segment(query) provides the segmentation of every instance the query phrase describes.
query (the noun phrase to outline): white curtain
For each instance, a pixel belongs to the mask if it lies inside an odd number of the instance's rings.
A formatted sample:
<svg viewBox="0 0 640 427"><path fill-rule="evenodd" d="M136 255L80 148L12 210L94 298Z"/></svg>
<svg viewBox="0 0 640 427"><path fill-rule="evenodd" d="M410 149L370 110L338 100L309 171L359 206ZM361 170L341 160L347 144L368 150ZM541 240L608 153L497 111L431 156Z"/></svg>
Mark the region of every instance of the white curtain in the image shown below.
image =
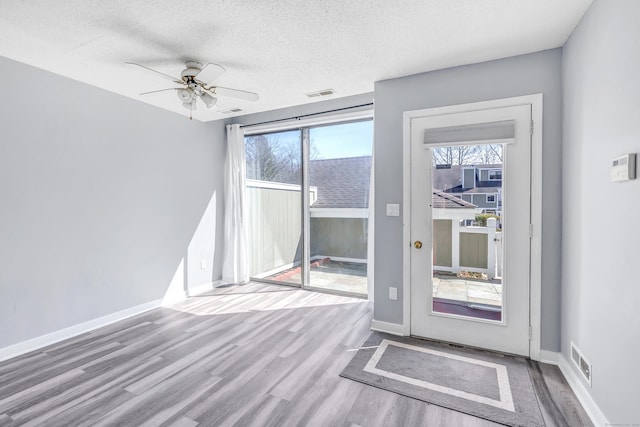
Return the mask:
<svg viewBox="0 0 640 427"><path fill-rule="evenodd" d="M233 125L227 125L227 151L225 164L224 187L225 216L224 221L224 250L222 274L222 282L238 284L249 282L249 263L247 245L247 217L245 191L245 177L246 172L244 138L244 132L237 123Z"/></svg>

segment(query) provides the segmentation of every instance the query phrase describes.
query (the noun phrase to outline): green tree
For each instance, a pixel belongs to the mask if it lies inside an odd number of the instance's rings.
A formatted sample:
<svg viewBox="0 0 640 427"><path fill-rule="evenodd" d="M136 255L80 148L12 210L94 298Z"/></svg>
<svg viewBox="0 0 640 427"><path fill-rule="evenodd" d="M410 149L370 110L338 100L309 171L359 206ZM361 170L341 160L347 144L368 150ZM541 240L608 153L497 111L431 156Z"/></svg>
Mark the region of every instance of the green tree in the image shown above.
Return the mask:
<svg viewBox="0 0 640 427"><path fill-rule="evenodd" d="M496 218L499 222L500 218L500 217L494 214L477 214L475 217L475 221L477 225L482 226L486 226L487 224L487 219L492 218Z"/></svg>
<svg viewBox="0 0 640 427"><path fill-rule="evenodd" d="M247 170L247 178L252 179L275 182L294 183L299 183L300 179L300 149L299 144L288 143L278 139L271 138L267 135L257 135L245 138L245 151Z"/></svg>

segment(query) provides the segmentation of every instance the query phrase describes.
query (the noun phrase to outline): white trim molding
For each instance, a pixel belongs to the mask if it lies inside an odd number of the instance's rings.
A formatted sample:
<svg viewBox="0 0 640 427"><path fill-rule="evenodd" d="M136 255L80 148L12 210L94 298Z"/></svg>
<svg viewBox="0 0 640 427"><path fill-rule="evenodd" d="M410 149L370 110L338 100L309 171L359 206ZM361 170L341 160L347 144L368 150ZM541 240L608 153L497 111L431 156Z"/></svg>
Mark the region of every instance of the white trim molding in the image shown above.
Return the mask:
<svg viewBox="0 0 640 427"><path fill-rule="evenodd" d="M405 330L403 325L399 324L380 321L373 319L371 326L371 330L381 332L387 333L392 335L401 336L406 336Z"/></svg>
<svg viewBox="0 0 640 427"><path fill-rule="evenodd" d="M542 252L542 176L543 94L519 97L529 99L532 107L531 115L533 128L531 139L531 215L532 232L530 243L531 258L530 273L530 323L532 333L530 343L530 358L534 360L540 360L541 342L541 324Z"/></svg>
<svg viewBox="0 0 640 427"><path fill-rule="evenodd" d="M63 329L56 331L25 341L0 349L0 361L2 361L28 353L48 346L74 337L108 325L143 313L156 308L160 307L162 300L157 300L132 307L94 319Z"/></svg>
<svg viewBox="0 0 640 427"><path fill-rule="evenodd" d="M313 218L368 218L369 210L368 208L310 208L310 217Z"/></svg>
<svg viewBox="0 0 640 427"><path fill-rule="evenodd" d="M188 295L186 295L185 300L189 297L201 295L205 293L209 292L215 288L223 284L222 280L216 280L218 281L206 283L192 288L189 288L187 291Z"/></svg>
<svg viewBox="0 0 640 427"><path fill-rule="evenodd" d="M540 353L540 358L539 362L548 364L557 365L559 364L559 361L560 353L546 350L541 350Z"/></svg>
<svg viewBox="0 0 640 427"><path fill-rule="evenodd" d="M411 202L410 148L411 138L411 120L414 118L492 109L524 105L531 105L531 116L533 128L531 139L531 222L532 235L530 243L530 318L531 336L529 348L530 359L541 360L541 299L542 263L541 259L542 247L542 125L543 94L534 94L522 96L463 104L408 111L403 112L403 222L403 278L402 282L403 290L403 327L406 335L410 335L411 325L410 305L411 297L410 274L411 269L410 258L411 236L410 224Z"/></svg>

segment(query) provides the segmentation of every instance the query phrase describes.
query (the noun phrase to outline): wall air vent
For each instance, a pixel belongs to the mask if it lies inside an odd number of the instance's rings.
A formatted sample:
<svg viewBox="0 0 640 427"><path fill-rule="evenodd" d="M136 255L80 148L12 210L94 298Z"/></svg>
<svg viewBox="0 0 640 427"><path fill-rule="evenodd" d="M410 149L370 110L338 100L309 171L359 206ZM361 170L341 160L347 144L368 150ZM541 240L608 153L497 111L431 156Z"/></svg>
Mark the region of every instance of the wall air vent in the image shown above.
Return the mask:
<svg viewBox="0 0 640 427"><path fill-rule="evenodd" d="M572 361L589 385L590 387L592 384L592 366L590 362L584 358L583 354L577 348L573 342L571 342L571 359Z"/></svg>
<svg viewBox="0 0 640 427"><path fill-rule="evenodd" d="M579 366L580 360L580 355L572 342L571 349L571 356L573 361L576 366Z"/></svg>
<svg viewBox="0 0 640 427"><path fill-rule="evenodd" d="M317 92L306 93L305 95L310 98L320 97L332 95L336 92L332 89L324 89L326 90L315 91Z"/></svg>
<svg viewBox="0 0 640 427"><path fill-rule="evenodd" d="M228 114L237 113L242 111L242 109L238 108L233 108L229 109L220 111L220 113L224 114Z"/></svg>

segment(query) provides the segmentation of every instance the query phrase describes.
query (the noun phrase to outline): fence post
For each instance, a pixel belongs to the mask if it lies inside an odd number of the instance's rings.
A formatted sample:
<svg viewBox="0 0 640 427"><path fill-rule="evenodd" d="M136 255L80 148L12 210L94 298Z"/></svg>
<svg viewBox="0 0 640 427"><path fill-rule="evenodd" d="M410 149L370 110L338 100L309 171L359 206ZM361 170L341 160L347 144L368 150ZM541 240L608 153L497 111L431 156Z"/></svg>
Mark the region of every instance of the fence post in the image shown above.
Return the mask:
<svg viewBox="0 0 640 427"><path fill-rule="evenodd" d="M452 272L456 273L460 273L460 221L455 219L451 220L452 225L451 240L451 249L452 253L451 262Z"/></svg>
<svg viewBox="0 0 640 427"><path fill-rule="evenodd" d="M496 250L495 252L496 244L496 230L497 222L495 218L487 218L487 241L488 245L487 252L487 276L489 280L493 279L496 275Z"/></svg>

